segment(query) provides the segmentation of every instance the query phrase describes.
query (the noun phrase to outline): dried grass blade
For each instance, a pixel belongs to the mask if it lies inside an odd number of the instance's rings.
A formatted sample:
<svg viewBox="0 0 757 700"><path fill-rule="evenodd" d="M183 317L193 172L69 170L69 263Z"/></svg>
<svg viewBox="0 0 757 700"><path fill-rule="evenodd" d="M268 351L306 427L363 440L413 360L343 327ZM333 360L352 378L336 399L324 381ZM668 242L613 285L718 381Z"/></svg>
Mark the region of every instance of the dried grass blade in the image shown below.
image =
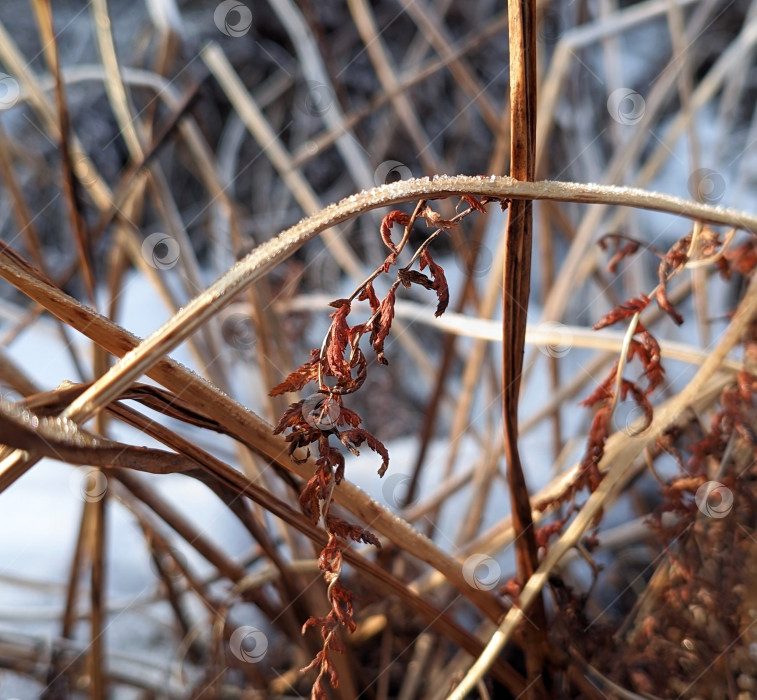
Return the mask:
<svg viewBox="0 0 757 700"><path fill-rule="evenodd" d="M71 124L60 66L59 54L50 0L33 0L33 6L40 31L40 36L48 65L55 80L55 91L60 140L60 148L64 190L69 206L70 217L84 278L91 303L94 304L95 294L95 283L88 231L81 210L81 203L77 194L75 178L72 165Z"/></svg>
<svg viewBox="0 0 757 700"><path fill-rule="evenodd" d="M518 606L512 608L488 643L486 651L477 660L461 683L449 696L450 700L461 700L473 689L523 620L525 614L539 595L549 576L564 555L573 548L583 534L595 521L598 514L612 502L635 472L632 468L634 462L647 444L656 438L698 399L720 368L728 353L740 342L747 327L757 315L757 276L753 276L746 293L731 322L712 352L686 387L657 411L648 429L640 437L621 433L612 445L608 444L598 468L608 471L605 477L558 540L552 545L538 568L522 589Z"/></svg>
<svg viewBox="0 0 757 700"><path fill-rule="evenodd" d="M288 457L288 446L284 439L272 434L272 426L169 358L162 358L147 374L170 390L192 399L195 409L205 414L213 415L226 432L259 454L305 479L309 478L315 469L312 461L297 463ZM368 497L363 491L345 481L335 492L334 499L371 527L400 547L439 570L461 593L492 619L497 619L503 610L501 603L488 592L472 588L466 583L459 563L417 532L414 528ZM47 308L52 313L115 355L126 356L140 344L138 338L37 277L34 272L19 266L15 257L8 256L7 251L0 251L0 275ZM17 452L0 462L0 493L23 474L33 463L25 452ZM270 511L274 506L266 504Z"/></svg>
<svg viewBox="0 0 757 700"><path fill-rule="evenodd" d="M503 344L502 399L504 443L512 517L516 535L515 544L517 571L520 581L529 580L538 565L537 547L531 512L530 497L522 468L518 444L518 413L529 300L532 236L532 202L527 200L510 201L506 228L503 264L502 323ZM521 181L531 181L534 177L536 118L536 9L534 0L511 0L508 4L510 61L511 177ZM542 600L535 600L531 611L532 624L523 629L528 686L527 698L544 697L543 656L546 649L546 616Z"/></svg>

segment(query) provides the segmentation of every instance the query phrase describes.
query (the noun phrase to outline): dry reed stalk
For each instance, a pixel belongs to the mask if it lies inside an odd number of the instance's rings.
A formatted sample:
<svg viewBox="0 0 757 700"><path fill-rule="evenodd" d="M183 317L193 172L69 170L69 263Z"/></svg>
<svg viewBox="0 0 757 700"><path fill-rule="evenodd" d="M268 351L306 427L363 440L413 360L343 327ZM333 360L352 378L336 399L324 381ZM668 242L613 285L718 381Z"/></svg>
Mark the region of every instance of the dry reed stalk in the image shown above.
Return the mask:
<svg viewBox="0 0 757 700"><path fill-rule="evenodd" d="M326 542L324 530L289 503L316 469L314 457L298 463L271 427L288 402L261 396L294 367L332 294L348 272L359 283L381 258L378 208L422 202L453 218L452 204L428 198L465 195L491 197L510 206L508 237L492 243L498 221L478 213L433 242L461 260L450 302L456 313L427 319L416 297L396 303L389 373L368 376L369 410L411 432L418 425L412 458L394 459L382 492L391 509L376 503L347 479L334 490L334 503L379 535L384 552L356 546L343 550L359 626L334 664L343 682L333 697L446 697L476 657L481 657L462 685L482 696L546 694L541 672L588 698L604 691L638 697L638 680L619 677L599 652L563 642L563 611L603 616L593 584L606 584L589 552L596 515L621 495L638 504L632 528L600 529L598 544L619 565L618 543L649 542L655 583L635 602L641 616L681 577L652 547L638 484L650 479L670 493L659 436L703 430L752 368L748 333L745 358L725 354L753 303L754 285L714 354L706 341L729 310L714 269L748 264L747 236L729 235L705 255L699 248L718 224L757 233L748 194L748 157L728 165L731 210L718 207L704 167L725 169L736 143L748 150L757 122L744 117L749 62L755 53L754 9L724 17L720 1L652 0L618 9L606 5L510 5L510 15L454 2L350 3L339 9L287 1L254 6L249 27L149 0L139 45L115 3L96 0L80 15L34 0L36 23L0 9L0 63L19 93L11 106L0 90L0 171L17 224L4 223L9 244L0 251L0 275L17 290L0 307L6 325L0 350L0 381L29 399L1 410L0 493L25 493L20 477L44 457L89 465L112 488L79 511L49 659L22 634L0 635L0 665L39 681L48 698L81 686L94 698L125 685L172 697L239 692L303 693L312 679L298 672L319 649L320 640L298 631L303 621L324 611L324 590L315 556ZM585 431L568 407L579 392L591 393L621 354L611 383L616 409L640 327L667 337L663 310L649 307L623 332L590 330L582 325L651 286L643 275L650 251L635 266L605 273L592 243L599 233L621 233L661 249L685 218L694 222L687 273L670 292L671 307L693 305L700 343L684 336L661 339L658 346L671 375L648 430L613 426L596 469L604 481L573 513L564 498L583 466L567 468ZM179 635L171 669L159 683L147 658L138 668L103 639L115 618L163 602ZM122 608L111 601L106 573L116 557L106 525L122 510L134 518L154 566L155 591ZM154 487L169 478L198 480L253 543L250 555L235 557L213 524ZM10 351L47 326L50 315L77 382L51 391L45 375ZM497 327L500 274L525 310L527 299L528 210L533 207L544 318L566 322L527 327L516 305ZM527 578L515 607L469 572L471 557L501 565L526 521L533 520L541 553L518 537L520 570L503 574ZM137 278L174 318L143 342L120 322ZM267 625L271 647L261 663L248 663L234 641L235 614L250 602ZM671 43L632 85L625 69L624 45L649 27ZM517 524L502 508L504 455L527 471L543 460L556 470L529 494L521 481L512 490ZM690 172L688 200L610 184L649 186L675 158ZM645 98L638 123L597 117L608 95L630 86ZM547 576L555 603L539 639L515 632L523 609L541 597ZM158 227L180 251L172 273L151 263L143 249L145 234ZM563 596L581 565L595 577L585 609ZM728 479L736 459L731 450L707 460L710 477ZM184 341L208 384L166 356ZM655 231L634 213L639 207L675 214ZM177 552L177 540L203 558L212 571L202 575ZM78 22L91 23L93 42L72 58ZM639 640L649 631L632 612L617 629ZM550 395L533 403L537 372L548 366ZM714 148L698 127L707 109L716 111ZM424 172L486 173L426 182L409 178ZM538 365L532 353L520 373L524 343L534 343L547 358ZM504 381L506 441L494 411ZM553 456L536 458L530 446L547 436ZM537 127L533 91L537 51L541 76ZM36 31L43 51L36 62L26 40ZM518 381L530 412L517 421ZM62 257L54 247L68 236L77 250ZM503 342L505 369L493 358L491 343ZM88 644L74 642L82 622L90 629ZM518 672L508 663L524 653L528 670ZM537 177L606 183L529 182ZM568 362L553 352L569 337ZM394 171L402 181L371 190ZM136 383L144 373L166 389ZM530 441L520 457L515 448L528 432ZM740 507L738 523L749 529L748 513ZM159 446L139 448L141 435ZM514 74L508 99L507 61ZM506 52L508 22L514 50Z"/></svg>

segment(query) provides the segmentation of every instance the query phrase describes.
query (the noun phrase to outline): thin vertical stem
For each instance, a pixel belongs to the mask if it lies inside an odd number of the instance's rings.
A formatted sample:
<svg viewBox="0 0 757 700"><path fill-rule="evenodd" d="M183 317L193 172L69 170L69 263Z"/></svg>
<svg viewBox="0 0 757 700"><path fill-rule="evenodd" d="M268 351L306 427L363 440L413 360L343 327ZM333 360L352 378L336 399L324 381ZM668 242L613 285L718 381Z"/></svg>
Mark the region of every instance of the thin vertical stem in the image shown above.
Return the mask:
<svg viewBox="0 0 757 700"><path fill-rule="evenodd" d="M510 202L506 233L503 280L503 357L502 390L504 438L515 540L518 577L524 582L530 578L538 566L537 547L531 512L530 499L522 468L518 446L518 405L522 373L529 297L532 236L532 201L521 200ZM511 0L508 5L510 62L511 142L511 177L521 181L533 181L535 165L536 110L536 87L535 0ZM545 616L542 599L537 598L530 614L531 624L524 626L524 645L529 686L526 696L533 698L545 696L542 680L545 627Z"/></svg>

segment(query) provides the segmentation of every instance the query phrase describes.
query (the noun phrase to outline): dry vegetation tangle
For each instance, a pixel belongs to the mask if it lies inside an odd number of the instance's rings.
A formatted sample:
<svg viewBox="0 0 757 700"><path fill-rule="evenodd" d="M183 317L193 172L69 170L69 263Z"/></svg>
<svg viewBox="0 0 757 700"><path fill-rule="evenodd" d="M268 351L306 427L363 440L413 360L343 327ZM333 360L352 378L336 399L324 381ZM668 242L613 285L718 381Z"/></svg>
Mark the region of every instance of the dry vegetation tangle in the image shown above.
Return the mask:
<svg viewBox="0 0 757 700"><path fill-rule="evenodd" d="M9 0L0 6L0 319L0 698L705 698L746 700L757 696L757 276L755 2L647 0L622 6L584 2L491 3L350 0L324 3L309 0L61 3Z"/></svg>

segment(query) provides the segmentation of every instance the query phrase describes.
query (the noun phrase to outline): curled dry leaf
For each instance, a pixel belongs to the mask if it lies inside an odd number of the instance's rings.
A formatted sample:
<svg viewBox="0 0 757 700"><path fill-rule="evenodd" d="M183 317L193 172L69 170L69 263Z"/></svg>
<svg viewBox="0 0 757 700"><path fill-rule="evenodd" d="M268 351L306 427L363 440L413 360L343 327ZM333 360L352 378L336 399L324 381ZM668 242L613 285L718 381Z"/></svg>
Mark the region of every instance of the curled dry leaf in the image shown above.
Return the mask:
<svg viewBox="0 0 757 700"><path fill-rule="evenodd" d="M379 308L378 314L374 320L370 338L370 342L376 353L379 363L386 365L389 363L384 354L384 343L389 334L394 314L394 310L396 298L396 282L390 289L386 296L382 301Z"/></svg>
<svg viewBox="0 0 757 700"><path fill-rule="evenodd" d="M757 239L753 237L743 244L735 248L727 250L724 255L724 259L728 265L728 271L726 277L732 271L745 276L750 275L757 267Z"/></svg>
<svg viewBox="0 0 757 700"><path fill-rule="evenodd" d="M650 302L650 298L646 294L642 294L637 297L633 298L618 306L603 317L593 326L594 330L599 330L631 317L645 309Z"/></svg>
<svg viewBox="0 0 757 700"><path fill-rule="evenodd" d="M427 289L432 290L434 287L432 280L421 272L414 270L410 270L403 268L398 271L398 279L404 287L409 289L413 284L417 284Z"/></svg>
<svg viewBox="0 0 757 700"><path fill-rule="evenodd" d="M670 317L678 325L683 324L683 317L677 312L668 296L667 289L668 282L677 272L681 270L688 260L688 251L690 247L692 236L687 235L675 243L665 255L660 263L658 270L659 283L656 296L657 303Z"/></svg>
<svg viewBox="0 0 757 700"><path fill-rule="evenodd" d="M630 395L638 407L642 409L645 419L645 423L640 432L646 429L652 421L653 415L653 408L647 397L647 393L644 391L635 383L624 379L621 384L620 396L623 401L627 400L628 396Z"/></svg>
<svg viewBox="0 0 757 700"><path fill-rule="evenodd" d="M283 382L273 388L269 393L270 396L275 396L283 394L287 392L294 392L303 389L308 383L317 379L318 375L318 367L320 363L320 349L315 349L311 351L311 359L303 364L296 370L288 375Z"/></svg>
<svg viewBox="0 0 757 700"><path fill-rule="evenodd" d="M314 683L311 692L311 700L328 700L328 693L323 681L327 676L333 688L338 688L339 684L338 674L336 668L329 658L326 648L318 652L312 662L307 666L301 669L302 673L319 668L319 674ZM323 628L321 621L324 618L316 618L310 617L303 627L303 634L309 626L320 626ZM333 633L332 639L336 639L336 633ZM334 648L330 644L328 648ZM338 651L342 651L343 647L341 647Z"/></svg>
<svg viewBox="0 0 757 700"><path fill-rule="evenodd" d="M352 382L350 363L343 355L349 343L350 335L350 328L346 320L351 308L349 301L344 299L331 303L332 307L338 304L337 309L330 316L332 320L326 352L326 363L330 373L341 381L348 383Z"/></svg>
<svg viewBox="0 0 757 700"><path fill-rule="evenodd" d="M644 367L644 374L647 379L648 384L644 394L649 395L664 382L665 372L661 360L661 349L659 344L655 337L640 324L637 327L637 332L640 336L640 341L633 340L629 349L629 360L637 356L639 357Z"/></svg>
<svg viewBox="0 0 757 700"><path fill-rule="evenodd" d="M427 224L428 225L435 228L448 229L455 227L458 223L457 221L444 219L441 215L428 206L425 206L420 214L420 217L425 219Z"/></svg>
<svg viewBox="0 0 757 700"><path fill-rule="evenodd" d="M546 525L540 527L535 530L535 534L537 546L544 549L548 548L549 539L553 536L561 533L563 528L569 517L564 517Z"/></svg>
<svg viewBox="0 0 757 700"><path fill-rule="evenodd" d="M386 215L383 219L380 228L382 241L390 249L391 253L387 258L383 266L383 271L388 272L390 266L395 264L399 252L391 237L392 226L396 223L404 226L408 226L411 220L411 216L405 212L398 210L393 210Z"/></svg>
<svg viewBox="0 0 757 700"><path fill-rule="evenodd" d="M327 519L327 524L330 532L343 538L372 545L380 549L381 545L379 539L370 531L336 516L329 515Z"/></svg>
<svg viewBox="0 0 757 700"><path fill-rule="evenodd" d="M340 377L336 385L329 390L332 395L345 395L353 393L359 389L363 384L367 376L367 360L364 354L358 346L353 350L351 359L349 363L350 373L347 377ZM351 371L356 369L356 375L352 377Z"/></svg>
<svg viewBox="0 0 757 700"><path fill-rule="evenodd" d="M360 424L362 420L358 414L343 406L342 405L339 417L336 424L341 427L346 424L356 428Z"/></svg>
<svg viewBox="0 0 757 700"><path fill-rule="evenodd" d="M383 443L366 430L357 428L341 431L338 435L341 442L352 452L356 455L360 455L358 449L364 442L371 449L382 457L382 465L378 471L379 476L383 476L388 468L389 462L389 455L387 450Z"/></svg>
<svg viewBox="0 0 757 700"><path fill-rule="evenodd" d="M618 265L624 259L633 255L638 251L642 244L640 242L620 234L606 234L599 239L597 243L600 248L604 251L608 249L608 242L612 241L614 245L614 254L607 264L606 268L609 273L613 274L617 274ZM620 245L621 241L625 241L623 245Z"/></svg>
<svg viewBox="0 0 757 700"><path fill-rule="evenodd" d="M324 642L322 648L304 671L318 668L318 675L312 687L311 699L327 698L326 678L335 689L340 682L329 652L344 652L344 647L336 632L341 625L352 632L356 627L351 593L340 583L343 540L351 540L381 547L378 538L367 529L329 513L333 489L344 479L345 459L342 452L328 444L332 435L357 456L363 443L383 458L378 474L382 477L388 469L389 455L385 445L368 431L360 427L361 417L342 405L342 397L359 389L366 379L367 360L359 345L362 335L370 333L369 341L381 365L388 363L383 351L395 314L396 290L400 284L408 288L414 284L436 292L437 302L436 316L442 315L449 303L449 290L443 268L435 262L427 248L435 233L425 241L416 254L420 259L420 271L402 268L384 298L380 301L373 287L373 279L394 265L403 246L413 217L401 210L393 210L384 217L381 224L381 237L390 252L384 262L350 299L338 299L332 303L331 325L321 348L311 351L311 358L271 391L271 396L300 390L313 380L319 381L317 397L322 395L313 406L312 397L289 405L275 429L277 434L287 431L290 452L316 444L318 453L315 471L302 490L299 499L300 508L313 524L323 523L330 540L319 556L319 566L327 583L331 610L326 617L310 617L303 626L303 632L312 627L319 628ZM372 315L368 322L351 326L347 321L354 297L370 304ZM421 215L429 225L444 229L454 227L467 211L448 221L427 206L422 206ZM407 227L399 247L391 238L393 224ZM484 211L483 203L473 196L464 196L470 210ZM324 378L336 378L327 385ZM429 275L422 273L428 267Z"/></svg>
<svg viewBox="0 0 757 700"><path fill-rule="evenodd" d="M373 314L379 309L380 302L374 290L372 282L368 282L363 288L357 298L360 302L368 300Z"/></svg>
<svg viewBox="0 0 757 700"><path fill-rule="evenodd" d="M485 213L486 209L480 200L474 196L470 195L462 195L461 200L466 202L471 208L481 213Z"/></svg>
<svg viewBox="0 0 757 700"><path fill-rule="evenodd" d="M317 524L320 518L320 503L322 499L319 481L317 478L311 478L301 492L298 499L301 510L310 520L314 525Z"/></svg>
<svg viewBox="0 0 757 700"><path fill-rule="evenodd" d="M612 406L609 401L605 401L601 407L597 410L593 418L589 433L587 448L581 463L581 469L574 485L574 492L588 486L591 492L595 491L603 476L597 467L604 454L604 448L611 429Z"/></svg>
<svg viewBox="0 0 757 700"><path fill-rule="evenodd" d="M354 611L352 596L349 590L337 582L331 589L330 594L332 605L332 609L340 623L351 632L355 632L356 624L353 619Z"/></svg>
<svg viewBox="0 0 757 700"><path fill-rule="evenodd" d="M302 407L305 400L302 400L289 405L282 415L278 423L273 430L274 434L279 434L287 428L293 428L299 424L302 420Z"/></svg>
<svg viewBox="0 0 757 700"><path fill-rule="evenodd" d="M671 318L677 325L681 325L683 322L683 318L677 311L667 295L667 286L661 285L658 289L656 296L657 303Z"/></svg>
<svg viewBox="0 0 757 700"><path fill-rule="evenodd" d="M319 557L319 568L326 573L337 574L341 570L342 562L342 549L338 537L333 533L329 533L329 539L327 544L322 551Z"/></svg>
<svg viewBox="0 0 757 700"><path fill-rule="evenodd" d="M339 684L338 674L334 665L329 656L330 651L344 653L345 648L338 636L337 630L341 625L353 633L357 627L354 618L354 606L351 593L338 580L342 564L341 544L332 532L327 545L319 558L319 567L324 571L329 582L328 596L331 609L326 617L309 617L302 627L303 635L310 627L319 628L324 645L310 664L300 671L305 672L317 669L319 672L311 692L311 698L327 698L324 682L327 677L333 688L337 688Z"/></svg>
<svg viewBox="0 0 757 700"><path fill-rule="evenodd" d="M437 308L434 316L438 317L442 315L448 306L449 302L449 290L443 268L434 261L428 249L424 249L420 257L420 268L422 270L428 267L433 279L433 288L436 292L438 301Z"/></svg>
<svg viewBox="0 0 757 700"><path fill-rule="evenodd" d="M599 402L610 400L613 396L613 390L619 366L619 360L616 360L613 366L599 386L587 397L579 403L580 406L589 407Z"/></svg>

